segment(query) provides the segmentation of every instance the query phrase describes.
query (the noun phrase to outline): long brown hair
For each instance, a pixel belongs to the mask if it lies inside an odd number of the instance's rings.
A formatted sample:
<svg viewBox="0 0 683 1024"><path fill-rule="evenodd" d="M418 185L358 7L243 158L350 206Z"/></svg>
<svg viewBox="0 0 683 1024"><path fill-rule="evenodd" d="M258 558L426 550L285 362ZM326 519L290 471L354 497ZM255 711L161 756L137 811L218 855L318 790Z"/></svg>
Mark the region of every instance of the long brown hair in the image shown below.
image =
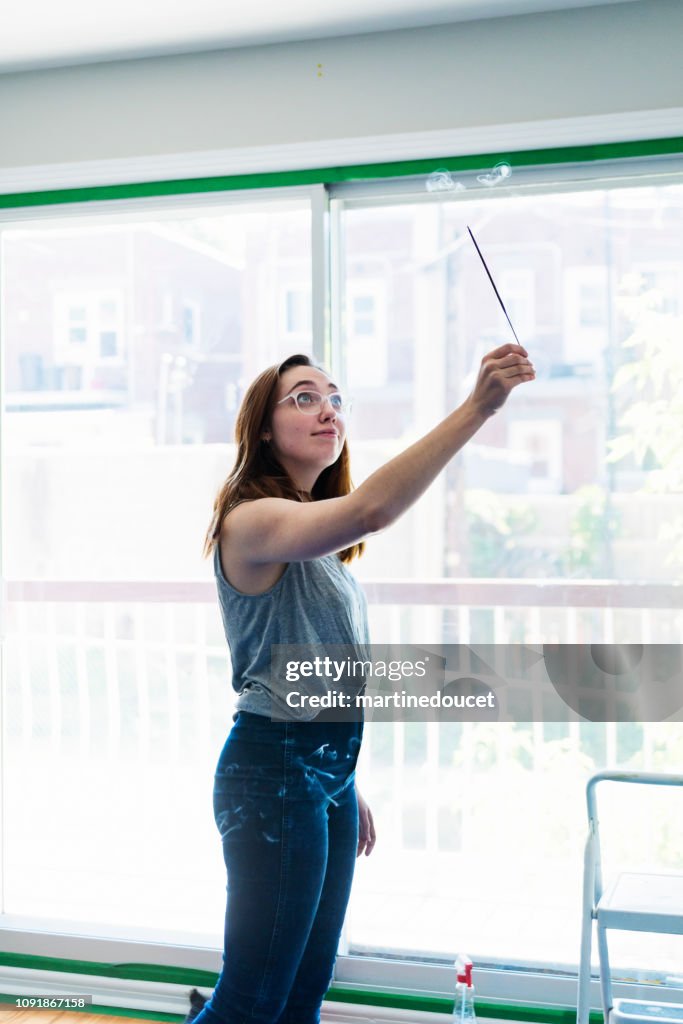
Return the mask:
<svg viewBox="0 0 683 1024"><path fill-rule="evenodd" d="M319 474L310 496L297 489L292 479L273 453L270 445L261 440L262 432L269 422L274 405L278 382L284 371L294 366L309 366L327 372L307 355L299 353L288 357L282 362L269 367L256 377L244 395L235 424L235 439L237 443L237 455L232 471L221 487L214 502L212 519L205 538L203 556L208 558L217 544L223 520L229 508L239 500L266 497L280 497L296 501L320 500L347 495L354 489L350 474L350 457L346 439L337 460ZM366 544L362 541L342 551L339 556L343 562L349 562L363 553Z"/></svg>

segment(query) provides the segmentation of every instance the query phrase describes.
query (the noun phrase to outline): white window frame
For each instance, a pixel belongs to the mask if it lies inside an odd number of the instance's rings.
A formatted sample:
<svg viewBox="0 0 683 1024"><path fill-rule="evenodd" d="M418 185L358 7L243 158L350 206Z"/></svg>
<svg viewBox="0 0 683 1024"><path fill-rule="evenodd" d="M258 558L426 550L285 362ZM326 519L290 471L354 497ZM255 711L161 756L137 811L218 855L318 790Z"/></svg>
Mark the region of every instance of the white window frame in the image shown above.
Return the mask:
<svg viewBox="0 0 683 1024"><path fill-rule="evenodd" d="M167 964L211 970L220 970L220 949L169 943L158 939L141 940L111 936L115 929L99 939L58 930L49 935L29 920L8 919L2 933L6 951L25 952L40 949L42 954L108 962L143 960L151 964ZM335 982L422 992L451 991L452 969L434 964L383 960L347 955L342 951L335 968ZM505 992L505 1002L518 993L520 1002L570 1006L575 1003L576 980L558 972L567 965L558 965L557 976L535 971L519 972L492 969L480 972L479 997L495 999ZM270 198L290 198L295 195L346 197L349 205L373 205L378 201L435 201L435 197L425 195L424 180L414 181L373 182L368 185L339 185L266 190ZM80 204L63 204L58 217L70 214L77 218L92 216L119 222L127 216L136 221L142 213L168 208L171 201L167 196L143 200L107 201L88 203L86 212ZM576 188L582 170L575 166L551 170L552 182L548 185L549 173L544 167L518 173L515 186L540 193L558 191L558 182L570 182L566 187ZM241 202L251 198L264 199L260 189L237 193L230 191L197 197L176 197L178 208L191 204L199 208ZM11 224L42 218L49 224L53 209L28 208L0 212L0 220ZM611 162L603 161L585 168L584 188L605 188L603 178L610 178ZM313 269L314 307L327 308L330 300L329 281ZM668 164L666 159L628 161L630 168L620 171L625 181L646 169ZM321 204L321 215L312 219L316 244L334 252L334 245L329 247ZM324 360L329 354L328 341L321 331L314 329L313 346L315 356ZM658 995L675 1000L680 997L680 989L658 985ZM615 996L633 995L632 986L615 986ZM683 171L668 161L669 172L683 181ZM591 1006L599 1006L597 987L593 984ZM440 973L444 986L435 984L436 975ZM331 353L335 361L341 359L337 351Z"/></svg>

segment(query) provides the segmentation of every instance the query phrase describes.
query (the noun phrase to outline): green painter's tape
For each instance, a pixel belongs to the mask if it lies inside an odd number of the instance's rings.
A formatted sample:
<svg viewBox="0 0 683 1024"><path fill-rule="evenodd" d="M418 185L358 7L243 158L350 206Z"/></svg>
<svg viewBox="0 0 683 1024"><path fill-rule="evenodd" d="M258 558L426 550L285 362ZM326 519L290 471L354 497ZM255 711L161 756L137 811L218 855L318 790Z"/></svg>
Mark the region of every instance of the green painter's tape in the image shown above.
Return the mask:
<svg viewBox="0 0 683 1024"><path fill-rule="evenodd" d="M480 169L505 160L515 167L558 165L640 157L683 154L683 137L646 140L510 152L489 153L350 166L174 180L51 190L0 195L0 209L54 205L109 200L116 200L266 188L276 188L361 181L427 175L440 168L456 171Z"/></svg>
<svg viewBox="0 0 683 1024"><path fill-rule="evenodd" d="M47 971L61 971L67 973L182 985L193 987L212 990L218 978L217 973L202 970L159 965L128 963L103 963L19 954L0 953L0 965ZM438 996L401 994L362 989L338 988L332 985L325 996L327 1001L450 1014L453 1009L453 999ZM497 1004L476 1000L475 1013L482 1018L523 1022L531 1024L576 1024L576 1011L575 1007L552 1007ZM184 1014L178 1014L94 1005L69 1012L87 1012L173 1022L183 1021ZM589 1024L602 1024L602 1013L591 1013ZM0 993L0 1000L5 1002L15 997L15 993Z"/></svg>

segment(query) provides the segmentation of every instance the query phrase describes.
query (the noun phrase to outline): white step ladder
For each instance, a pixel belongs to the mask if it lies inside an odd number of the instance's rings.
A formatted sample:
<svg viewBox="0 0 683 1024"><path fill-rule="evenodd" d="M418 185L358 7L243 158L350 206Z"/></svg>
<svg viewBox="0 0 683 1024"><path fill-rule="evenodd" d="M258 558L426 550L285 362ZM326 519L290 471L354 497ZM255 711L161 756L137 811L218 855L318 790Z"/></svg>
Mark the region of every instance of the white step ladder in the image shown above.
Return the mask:
<svg viewBox="0 0 683 1024"><path fill-rule="evenodd" d="M629 771L602 771L592 775L587 784L587 799L589 828L584 861L582 934L578 987L577 1024L589 1024L591 951L593 921L597 922L597 934L601 997L605 1024L683 1024L683 1004L678 1003L617 999L613 1001L606 933L607 929L617 929L683 935L683 874L622 873L618 875L607 891L603 892L600 842L596 795L597 784L605 781L654 785L683 786L683 775Z"/></svg>

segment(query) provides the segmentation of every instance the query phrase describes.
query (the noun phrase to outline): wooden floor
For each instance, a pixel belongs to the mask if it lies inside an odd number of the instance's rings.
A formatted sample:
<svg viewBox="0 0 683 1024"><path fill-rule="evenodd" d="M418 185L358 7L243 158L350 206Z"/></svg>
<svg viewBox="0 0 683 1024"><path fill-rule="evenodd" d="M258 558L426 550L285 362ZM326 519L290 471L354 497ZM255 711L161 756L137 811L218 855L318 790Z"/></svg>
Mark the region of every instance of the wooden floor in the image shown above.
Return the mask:
<svg viewBox="0 0 683 1024"><path fill-rule="evenodd" d="M137 1020L142 1024L152 1024L149 1018L140 1019L127 1016L117 1016L106 1014L87 1013L83 1011L54 1011L49 1009L41 1010L10 1009L0 1012L0 1024L133 1024Z"/></svg>

